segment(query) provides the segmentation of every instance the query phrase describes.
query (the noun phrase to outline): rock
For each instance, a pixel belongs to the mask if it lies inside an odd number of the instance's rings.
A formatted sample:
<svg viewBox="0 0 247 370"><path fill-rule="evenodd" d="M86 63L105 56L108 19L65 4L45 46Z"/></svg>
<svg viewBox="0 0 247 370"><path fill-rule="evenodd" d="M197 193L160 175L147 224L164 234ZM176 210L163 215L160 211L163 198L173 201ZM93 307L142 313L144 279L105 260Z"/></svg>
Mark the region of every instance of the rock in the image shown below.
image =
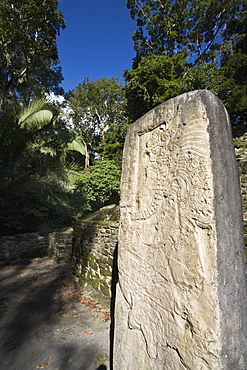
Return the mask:
<svg viewBox="0 0 247 370"><path fill-rule="evenodd" d="M183 94L158 106L130 126L125 142L121 188L120 222L118 262L119 280L116 287L113 368L126 370L195 369L247 369L246 335L247 331L247 303L243 227L240 188L229 119L223 104L210 91L202 90Z"/></svg>

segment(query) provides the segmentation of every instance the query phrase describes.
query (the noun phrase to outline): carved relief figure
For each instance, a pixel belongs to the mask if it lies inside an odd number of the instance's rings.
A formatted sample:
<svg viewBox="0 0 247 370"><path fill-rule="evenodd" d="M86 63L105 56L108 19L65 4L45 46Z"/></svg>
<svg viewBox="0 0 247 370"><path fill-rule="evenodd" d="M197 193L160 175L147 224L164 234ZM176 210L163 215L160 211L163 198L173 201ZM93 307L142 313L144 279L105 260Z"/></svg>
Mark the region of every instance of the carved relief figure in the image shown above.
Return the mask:
<svg viewBox="0 0 247 370"><path fill-rule="evenodd" d="M168 120L152 130L139 133L139 152L136 158L135 167L139 169L132 180L134 188L132 202L127 208L130 219L128 227L124 231L123 239L128 256L128 265L119 272L125 276L121 286L124 295L129 305L129 327L141 331L145 339L148 355L152 358L158 357L158 349L168 342L164 335L164 326L168 329L170 347L179 348L180 355L188 365L193 367L191 352L192 344L199 355L204 346L210 347L214 340L214 333L201 331L199 319L190 310L188 303L188 294L191 300L197 299L200 307L200 300L203 300L203 311L207 300L209 307L215 298L207 294L212 281L205 281L205 269L210 268L211 262L207 265L207 261L211 258L210 246L213 242L214 236L212 232L212 202L213 198L210 173L211 167L207 129L207 123L202 112L193 112L184 123L178 106L172 122ZM214 317L206 317L204 312L205 320L212 321ZM186 347L182 341L186 335ZM170 291L175 291L172 297ZM213 327L215 323L208 326Z"/></svg>
<svg viewBox="0 0 247 370"><path fill-rule="evenodd" d="M116 288L116 324L114 334L114 369L170 370L218 370L247 369L246 335L247 331L247 302L240 188L237 179L237 170L228 117L223 104L209 91L196 91L184 94L161 105L149 112L130 127L125 143L121 189L121 211L119 237L118 262L119 281Z"/></svg>

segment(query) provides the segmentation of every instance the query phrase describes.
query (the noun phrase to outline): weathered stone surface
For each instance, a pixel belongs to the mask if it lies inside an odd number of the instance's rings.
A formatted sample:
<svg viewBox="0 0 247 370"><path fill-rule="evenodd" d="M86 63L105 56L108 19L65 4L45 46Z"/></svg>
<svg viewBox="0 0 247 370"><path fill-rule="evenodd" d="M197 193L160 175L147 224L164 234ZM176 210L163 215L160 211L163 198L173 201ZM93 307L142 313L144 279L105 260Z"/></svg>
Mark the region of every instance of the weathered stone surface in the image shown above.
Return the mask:
<svg viewBox="0 0 247 370"><path fill-rule="evenodd" d="M171 370L198 369L247 369L246 337L247 329L247 311L246 280L240 188L228 115L222 103L210 92L203 90L184 94L161 105L149 112L130 127L125 143L121 192L121 209L118 262L119 278L116 289L113 369Z"/></svg>
<svg viewBox="0 0 247 370"><path fill-rule="evenodd" d="M245 246L247 249L247 133L245 133L245 134L236 138L235 137L234 143L236 156L238 167L239 172L241 189L242 197L243 217L244 221L245 242Z"/></svg>
<svg viewBox="0 0 247 370"><path fill-rule="evenodd" d="M35 232L37 233L16 234L18 235L0 237L0 260L12 260L20 258L38 257L42 257L47 255L48 245L49 245L47 233Z"/></svg>
<svg viewBox="0 0 247 370"><path fill-rule="evenodd" d="M73 248L70 264L74 272L80 279L80 283L90 296L95 299L100 299L101 303L108 307L110 306L111 288L111 282L113 258L115 247L117 243L119 223L106 221L88 221L78 220L74 225Z"/></svg>
<svg viewBox="0 0 247 370"><path fill-rule="evenodd" d="M56 262L61 263L69 263L71 259L72 249L72 244L73 228L65 228L63 229L57 230L48 234L48 240L49 244L48 249L48 257L53 258Z"/></svg>

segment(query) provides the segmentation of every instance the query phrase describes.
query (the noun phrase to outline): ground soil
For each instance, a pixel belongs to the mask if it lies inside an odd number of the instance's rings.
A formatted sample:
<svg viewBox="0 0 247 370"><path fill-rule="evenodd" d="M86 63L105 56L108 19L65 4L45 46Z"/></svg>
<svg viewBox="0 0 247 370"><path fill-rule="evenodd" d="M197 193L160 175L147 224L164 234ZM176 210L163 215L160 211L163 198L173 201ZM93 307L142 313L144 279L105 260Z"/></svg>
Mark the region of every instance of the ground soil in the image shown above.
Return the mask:
<svg viewBox="0 0 247 370"><path fill-rule="evenodd" d="M38 369L57 370L105 370L109 369L110 325L110 313L98 303L86 296L68 267L64 265L59 265L47 258L36 258L32 259L23 259L10 262L0 263L0 370L34 370Z"/></svg>

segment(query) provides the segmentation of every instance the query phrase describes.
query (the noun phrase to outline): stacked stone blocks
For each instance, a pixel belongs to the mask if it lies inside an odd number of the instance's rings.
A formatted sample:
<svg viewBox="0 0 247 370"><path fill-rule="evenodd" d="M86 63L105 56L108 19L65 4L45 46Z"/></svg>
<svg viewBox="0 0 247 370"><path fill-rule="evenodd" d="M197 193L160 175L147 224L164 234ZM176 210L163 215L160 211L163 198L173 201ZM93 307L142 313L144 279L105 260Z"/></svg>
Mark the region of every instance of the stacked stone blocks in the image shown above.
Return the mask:
<svg viewBox="0 0 247 370"><path fill-rule="evenodd" d="M101 221L84 221L78 220L74 227L73 246L71 264L72 268L76 275L80 277L81 283L85 289L94 296L101 292L101 296L109 299L111 295L111 283L113 259L114 251L117 243L119 223L117 222Z"/></svg>

